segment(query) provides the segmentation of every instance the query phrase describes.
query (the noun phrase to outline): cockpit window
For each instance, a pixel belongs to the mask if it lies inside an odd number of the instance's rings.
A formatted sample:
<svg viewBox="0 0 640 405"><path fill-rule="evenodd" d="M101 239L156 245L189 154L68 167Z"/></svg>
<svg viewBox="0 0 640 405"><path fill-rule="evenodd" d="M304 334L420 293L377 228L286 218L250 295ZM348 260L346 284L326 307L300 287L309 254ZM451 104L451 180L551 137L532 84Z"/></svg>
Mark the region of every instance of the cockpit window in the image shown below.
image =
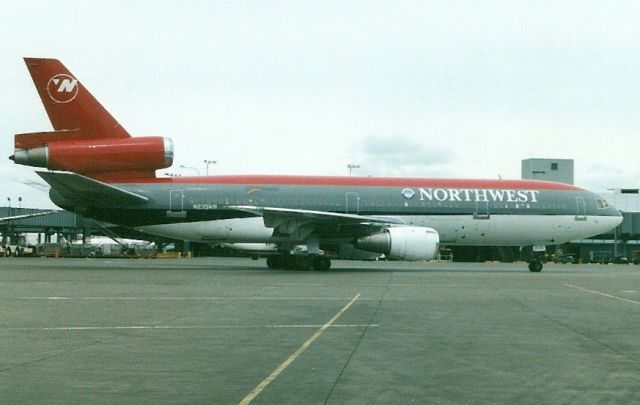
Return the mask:
<svg viewBox="0 0 640 405"><path fill-rule="evenodd" d="M597 208L600 209L604 209L609 207L609 205L607 201L602 199L597 199L596 202Z"/></svg>

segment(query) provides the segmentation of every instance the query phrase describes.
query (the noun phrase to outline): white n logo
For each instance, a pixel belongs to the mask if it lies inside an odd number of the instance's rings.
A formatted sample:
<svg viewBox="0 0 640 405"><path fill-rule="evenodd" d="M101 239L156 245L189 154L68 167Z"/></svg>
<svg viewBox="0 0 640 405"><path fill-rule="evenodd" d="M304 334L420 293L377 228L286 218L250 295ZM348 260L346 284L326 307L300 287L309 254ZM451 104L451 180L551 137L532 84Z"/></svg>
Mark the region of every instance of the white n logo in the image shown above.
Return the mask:
<svg viewBox="0 0 640 405"><path fill-rule="evenodd" d="M76 85L77 81L77 79L73 79L67 78L63 80L62 81L58 89L58 92L67 92L69 93L73 91ZM56 79L55 78L54 82L56 85L59 80L60 79Z"/></svg>
<svg viewBox="0 0 640 405"><path fill-rule="evenodd" d="M79 86L77 79L67 74L57 74L52 77L47 84L47 91L50 98L56 103L67 103L72 101L78 94Z"/></svg>

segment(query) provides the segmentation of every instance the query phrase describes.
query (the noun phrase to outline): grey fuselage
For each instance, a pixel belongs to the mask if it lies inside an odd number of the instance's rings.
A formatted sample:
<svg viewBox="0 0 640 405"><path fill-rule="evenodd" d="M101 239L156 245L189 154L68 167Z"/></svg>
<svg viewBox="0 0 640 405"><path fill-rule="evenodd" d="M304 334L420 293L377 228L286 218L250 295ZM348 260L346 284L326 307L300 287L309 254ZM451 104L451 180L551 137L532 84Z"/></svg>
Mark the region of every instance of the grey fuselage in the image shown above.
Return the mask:
<svg viewBox="0 0 640 405"><path fill-rule="evenodd" d="M81 204L63 198L52 188L51 198L57 205L93 218L163 236L210 242L277 242L283 240L256 215L238 208L243 206L270 207L360 215L364 217L388 217L391 222L430 227L439 232L441 243L455 245L506 245L551 244L589 237L608 231L621 223L620 213L594 193L572 186L539 181L497 180L428 179L274 176L218 176L220 177L164 178L111 183L119 188L147 197L148 201L141 204L118 204L107 200ZM353 236L347 230L324 225L319 228L324 241L336 241Z"/></svg>

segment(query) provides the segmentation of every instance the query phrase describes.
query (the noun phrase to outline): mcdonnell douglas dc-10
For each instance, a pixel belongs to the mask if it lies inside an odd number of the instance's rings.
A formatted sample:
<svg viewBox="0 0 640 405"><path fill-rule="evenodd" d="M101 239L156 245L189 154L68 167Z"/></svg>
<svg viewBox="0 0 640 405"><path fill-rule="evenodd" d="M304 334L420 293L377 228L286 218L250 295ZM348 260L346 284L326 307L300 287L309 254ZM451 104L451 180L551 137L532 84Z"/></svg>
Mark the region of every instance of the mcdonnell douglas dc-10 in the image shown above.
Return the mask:
<svg viewBox="0 0 640 405"><path fill-rule="evenodd" d="M317 270L329 270L331 254L342 244L347 243L358 249L404 260L429 260L437 257L439 245L496 246L535 246L559 244L608 232L622 222L621 214L597 195L572 185L528 180L494 180L256 175L236 175L158 178L155 171L171 166L173 159L172 140L162 137L132 137L57 59L24 59L55 131L15 134L15 153L11 157L16 163L50 169L37 172L51 187L50 198L59 207L91 218L129 227L146 233L175 239L214 244L262 244L275 247L266 264L271 268L311 267ZM532 257L528 269L536 272L542 270L542 264Z"/></svg>

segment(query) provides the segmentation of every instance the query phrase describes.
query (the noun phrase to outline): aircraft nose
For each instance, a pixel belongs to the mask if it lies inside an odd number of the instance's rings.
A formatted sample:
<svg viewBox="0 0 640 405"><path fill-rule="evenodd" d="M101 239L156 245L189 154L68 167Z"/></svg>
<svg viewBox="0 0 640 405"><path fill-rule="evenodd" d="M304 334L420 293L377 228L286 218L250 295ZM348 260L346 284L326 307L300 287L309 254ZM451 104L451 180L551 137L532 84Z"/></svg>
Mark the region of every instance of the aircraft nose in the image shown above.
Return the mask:
<svg viewBox="0 0 640 405"><path fill-rule="evenodd" d="M624 219L623 214L619 210L612 206L607 209L606 215L605 213L605 218L601 218L606 221L604 223L608 224L609 230L612 230L618 227L622 223Z"/></svg>
<svg viewBox="0 0 640 405"><path fill-rule="evenodd" d="M623 222L624 218L622 212L616 209L614 209L615 211L615 215L614 215L617 219L617 225L619 225Z"/></svg>

